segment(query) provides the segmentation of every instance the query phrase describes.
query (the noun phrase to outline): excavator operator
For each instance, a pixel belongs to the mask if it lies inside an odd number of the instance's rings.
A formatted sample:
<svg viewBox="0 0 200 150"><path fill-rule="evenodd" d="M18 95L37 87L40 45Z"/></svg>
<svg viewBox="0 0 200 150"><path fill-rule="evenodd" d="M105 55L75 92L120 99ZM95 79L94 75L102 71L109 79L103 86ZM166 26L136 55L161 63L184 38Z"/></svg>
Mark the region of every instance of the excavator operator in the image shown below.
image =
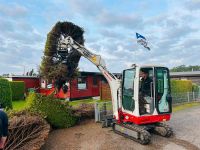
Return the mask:
<svg viewBox="0 0 200 150"><path fill-rule="evenodd" d="M147 102L145 99L145 97L150 97L151 95L151 84L152 80L153 79L149 78L149 73L147 69L143 68L142 68L140 72L141 81L140 85L139 96L140 101L139 99L140 114L145 114L146 112L146 110L144 106Z"/></svg>
<svg viewBox="0 0 200 150"><path fill-rule="evenodd" d="M152 79L150 78L149 77L148 70L142 69L141 70L140 74L141 80L141 82L140 91L143 96L151 96L150 86L151 86Z"/></svg>

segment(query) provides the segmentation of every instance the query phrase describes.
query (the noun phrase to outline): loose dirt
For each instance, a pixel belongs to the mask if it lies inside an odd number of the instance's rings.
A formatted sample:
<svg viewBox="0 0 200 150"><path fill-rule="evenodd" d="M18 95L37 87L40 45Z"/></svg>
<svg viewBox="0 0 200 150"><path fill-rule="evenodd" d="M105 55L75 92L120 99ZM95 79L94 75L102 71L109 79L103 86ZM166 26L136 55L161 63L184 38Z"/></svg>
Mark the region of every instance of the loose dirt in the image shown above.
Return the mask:
<svg viewBox="0 0 200 150"><path fill-rule="evenodd" d="M135 142L131 140L121 136L113 132L111 128L102 128L100 123L95 123L94 120L84 120L81 124L71 128L67 129L63 129L55 130L51 132L47 141L41 150L110 150L108 149L117 150L154 150L158 149L161 150L174 150L172 149L181 150L200 150L200 142L199 138L200 134L200 121L199 117L200 107L193 107L195 108L190 108L186 110L175 113L172 117L172 119L169 124L174 129L175 133L174 137L168 138L160 137L160 136L152 134L151 141L149 145L145 146Z"/></svg>

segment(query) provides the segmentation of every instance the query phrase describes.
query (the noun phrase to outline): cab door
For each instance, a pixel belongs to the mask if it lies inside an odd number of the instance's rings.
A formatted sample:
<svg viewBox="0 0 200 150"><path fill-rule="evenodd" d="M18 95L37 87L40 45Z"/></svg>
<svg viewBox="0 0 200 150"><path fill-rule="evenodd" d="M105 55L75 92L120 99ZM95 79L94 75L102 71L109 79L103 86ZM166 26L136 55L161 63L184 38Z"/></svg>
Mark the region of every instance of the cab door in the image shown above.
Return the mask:
<svg viewBox="0 0 200 150"><path fill-rule="evenodd" d="M157 110L159 114L167 113L171 113L172 109L172 101L170 85L169 71L168 68L162 67L156 67L155 70L156 88L155 86L155 99Z"/></svg>
<svg viewBox="0 0 200 150"><path fill-rule="evenodd" d="M131 68L133 69L128 69L123 71L123 76L122 91L122 106L124 110L130 111L134 111L135 107L134 94L134 86L135 72L135 68Z"/></svg>

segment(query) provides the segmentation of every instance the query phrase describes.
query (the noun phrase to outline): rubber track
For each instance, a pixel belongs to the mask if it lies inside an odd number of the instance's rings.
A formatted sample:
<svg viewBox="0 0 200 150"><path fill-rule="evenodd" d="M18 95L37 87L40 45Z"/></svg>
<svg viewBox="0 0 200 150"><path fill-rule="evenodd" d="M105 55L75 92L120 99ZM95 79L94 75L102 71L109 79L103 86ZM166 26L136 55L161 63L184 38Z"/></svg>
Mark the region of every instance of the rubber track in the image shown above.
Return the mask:
<svg viewBox="0 0 200 150"><path fill-rule="evenodd" d="M114 132L123 136L130 139L135 141L143 145L149 144L151 140L151 136L149 132L145 130L145 128L134 125L128 124L116 124L122 127L124 127L128 129L132 130L140 134L141 136L142 134L144 138L142 139L138 138L140 139L136 139L135 137L132 137L119 131L115 130L115 124L113 124L113 130Z"/></svg>
<svg viewBox="0 0 200 150"><path fill-rule="evenodd" d="M160 133L158 132L155 133L164 137L169 137L173 135L173 131L172 128L170 128L167 124L161 123L157 123L156 126L159 127L163 127L166 131L165 135L163 136L162 134L158 134Z"/></svg>

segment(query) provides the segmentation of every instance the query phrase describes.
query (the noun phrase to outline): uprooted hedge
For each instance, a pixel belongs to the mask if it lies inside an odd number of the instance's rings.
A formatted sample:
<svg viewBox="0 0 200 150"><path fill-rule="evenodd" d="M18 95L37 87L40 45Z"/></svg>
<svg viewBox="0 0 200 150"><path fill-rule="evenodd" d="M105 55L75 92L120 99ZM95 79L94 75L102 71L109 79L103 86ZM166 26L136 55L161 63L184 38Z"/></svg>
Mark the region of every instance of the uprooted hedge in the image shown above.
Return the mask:
<svg viewBox="0 0 200 150"><path fill-rule="evenodd" d="M35 114L31 114L30 112L26 111L23 111L15 113L12 112L9 116L9 133L8 137L4 150L12 150L16 149L25 150L39 150L44 143L48 136L50 129L50 127L48 123L43 119L39 116Z"/></svg>
<svg viewBox="0 0 200 150"><path fill-rule="evenodd" d="M68 103L67 101L62 101L59 99L57 99L52 96L44 96L39 94L31 93L30 93L27 99L27 104L31 111L38 113L40 113L54 128L67 128L72 126L76 124L77 120L77 117L73 115L73 111L71 107Z"/></svg>
<svg viewBox="0 0 200 150"><path fill-rule="evenodd" d="M12 100L20 100L24 99L25 85L26 84L22 81L12 81L10 82L12 93Z"/></svg>
<svg viewBox="0 0 200 150"><path fill-rule="evenodd" d="M0 104L1 104L3 108L8 108L8 109L12 108L12 94L11 87L8 80L1 78L0 79Z"/></svg>
<svg viewBox="0 0 200 150"><path fill-rule="evenodd" d="M57 22L49 33L48 33L44 51L44 56L43 56L40 68L40 73L42 77L49 80L49 81L54 80L54 85L57 91L59 91L63 86L63 89L65 89L64 84L68 81L69 81L78 75L78 68L77 70L78 65L81 55L75 50L70 52L69 54L66 48L64 52L62 49L62 53L60 53L56 50L60 49L59 44L59 42L62 36L67 37L67 36L71 36L75 41L82 45L84 44L84 38L83 36L84 30L80 27L76 25L71 22L63 21L65 22ZM62 91L66 92L66 89Z"/></svg>

